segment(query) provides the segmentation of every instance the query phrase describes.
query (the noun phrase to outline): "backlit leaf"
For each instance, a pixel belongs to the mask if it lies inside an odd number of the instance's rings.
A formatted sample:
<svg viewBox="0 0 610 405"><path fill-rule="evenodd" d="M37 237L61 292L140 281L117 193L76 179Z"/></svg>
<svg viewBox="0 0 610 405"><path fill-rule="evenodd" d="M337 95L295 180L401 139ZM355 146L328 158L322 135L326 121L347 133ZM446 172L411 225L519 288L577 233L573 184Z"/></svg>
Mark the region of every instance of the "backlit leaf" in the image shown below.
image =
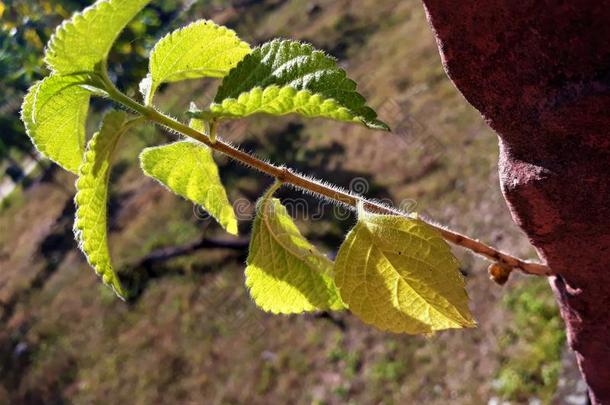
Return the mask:
<svg viewBox="0 0 610 405"><path fill-rule="evenodd" d="M112 288L119 297L125 299L126 295L112 266L108 249L107 232L107 213L108 185L112 155L121 136L127 128L126 123L127 113L114 111L107 114L104 118L100 131L93 136L88 145L84 160L79 169L79 177L76 183L77 193L75 197L75 203L77 208L74 229L76 238L82 251L97 274L101 276L104 283Z"/></svg>
<svg viewBox="0 0 610 405"><path fill-rule="evenodd" d="M166 35L155 45L150 57L148 83L143 85L145 97L149 105L155 91L161 83L206 77L220 78L226 76L231 69L246 55L251 52L250 46L239 39L234 31L206 20L200 20Z"/></svg>
<svg viewBox="0 0 610 405"><path fill-rule="evenodd" d="M335 59L307 44L289 40L273 40L255 49L248 55L225 77L210 108L211 114L220 117L233 116L244 116L261 112L278 115L297 113L309 116L319 116L345 121L359 122L370 128L388 130L387 125L377 119L376 113L365 104L365 100L356 90L355 82L348 78L345 71L338 67ZM297 91L291 92L285 88L291 88Z"/></svg>
<svg viewBox="0 0 610 405"><path fill-rule="evenodd" d="M103 61L107 56L114 42L124 28L133 18L150 0L100 0L76 14L69 20L67 20L56 29L48 44L44 60L51 70L60 74L93 71L96 65Z"/></svg>
<svg viewBox="0 0 610 405"><path fill-rule="evenodd" d="M246 284L255 303L264 310L274 313L290 314L321 310L338 310L346 308L338 295L332 276L333 263L323 255L303 237L279 200L268 196L260 200L257 207L257 214L253 227L246 272Z"/></svg>
<svg viewBox="0 0 610 405"><path fill-rule="evenodd" d="M148 148L143 151L140 156L141 166L145 174L159 181L173 192L202 206L230 233L235 235L238 233L237 220L232 206L228 199L220 178L217 167L213 159L212 152L206 145L189 141L180 141L172 144Z"/></svg>
<svg viewBox="0 0 610 405"><path fill-rule="evenodd" d="M298 91L291 87L280 87L274 85L264 88L257 87L248 92L243 93L236 99L232 98L226 99L220 104L212 104L211 111L215 117L242 117L258 113L264 113L274 115L283 115L291 113L296 113L308 117L323 117L343 121L353 121L360 122L360 118L356 116L348 109L342 106L333 99L325 98L319 94L313 94L307 90Z"/></svg>
<svg viewBox="0 0 610 405"><path fill-rule="evenodd" d="M451 252L449 247L438 232L420 220L397 216L389 216L361 213L357 225L351 230L338 253L335 266L336 276L335 280L342 298L353 313L367 323L392 332L413 334L430 333L441 329L472 327L476 326L468 307L468 299L464 286L464 280L458 269L458 262Z"/></svg>
<svg viewBox="0 0 610 405"><path fill-rule="evenodd" d="M65 169L76 173L83 158L85 139L85 123L87 116L89 104L90 92L79 85L86 81L84 77L79 75L63 76L52 75L31 87L23 102L21 114L27 133L40 153L57 163Z"/></svg>

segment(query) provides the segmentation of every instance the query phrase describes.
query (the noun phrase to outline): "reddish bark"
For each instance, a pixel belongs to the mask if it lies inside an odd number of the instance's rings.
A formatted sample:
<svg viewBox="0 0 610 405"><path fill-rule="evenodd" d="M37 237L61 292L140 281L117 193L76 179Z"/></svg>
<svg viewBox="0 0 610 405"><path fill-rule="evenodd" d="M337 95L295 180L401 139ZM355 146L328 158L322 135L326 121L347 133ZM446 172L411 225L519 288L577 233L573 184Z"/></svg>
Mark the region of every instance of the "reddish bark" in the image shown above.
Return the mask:
<svg viewBox="0 0 610 405"><path fill-rule="evenodd" d="M482 113L488 123L500 136L500 173L502 189L514 219L524 230L537 250L557 275L550 280L567 326L570 346L575 350L594 403L610 403L610 2L602 0L565 1L557 0L491 0L485 1L423 0L436 36L445 69L465 98Z"/></svg>

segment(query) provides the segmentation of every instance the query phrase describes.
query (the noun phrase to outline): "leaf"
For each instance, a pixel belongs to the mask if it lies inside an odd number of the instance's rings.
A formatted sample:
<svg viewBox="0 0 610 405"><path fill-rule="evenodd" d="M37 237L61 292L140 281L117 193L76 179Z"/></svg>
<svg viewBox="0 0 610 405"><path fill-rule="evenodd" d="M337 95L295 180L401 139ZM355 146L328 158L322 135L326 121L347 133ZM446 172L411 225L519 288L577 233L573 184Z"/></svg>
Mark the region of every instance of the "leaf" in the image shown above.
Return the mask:
<svg viewBox="0 0 610 405"><path fill-rule="evenodd" d="M189 141L180 141L172 144L144 149L140 156L141 166L145 174L157 180L173 192L202 206L230 233L235 235L238 233L237 222L233 208L227 197L226 192L221 182L217 167L213 159L212 151L205 145Z"/></svg>
<svg viewBox="0 0 610 405"><path fill-rule="evenodd" d="M265 113L273 115L284 115L290 113L296 113L308 117L323 117L341 121L353 121L360 122L360 118L355 116L350 110L342 106L333 99L325 98L319 94L313 94L307 90L298 91L291 87L280 87L274 85L264 88L257 87L250 91L242 94L236 99L232 98L226 99L220 104L212 104L211 111L215 117L242 117L258 113Z"/></svg>
<svg viewBox="0 0 610 405"><path fill-rule="evenodd" d="M112 155L121 136L127 130L127 113L114 111L109 113L104 117L101 130L95 134L89 142L83 162L79 169L79 177L76 183L77 193L75 197L76 211L76 216L74 228L75 235L80 247L97 274L101 276L104 283L112 288L119 297L125 298L126 294L111 264L107 239L107 210L108 186Z"/></svg>
<svg viewBox="0 0 610 405"><path fill-rule="evenodd" d="M124 28L133 18L150 0L100 0L76 14L57 28L48 43L44 61L51 70L57 73L64 74L93 71L96 66L106 58L114 42Z"/></svg>
<svg viewBox="0 0 610 405"><path fill-rule="evenodd" d="M254 222L246 271L246 283L255 302L261 309L274 313L290 314L321 310L340 310L346 308L338 295L332 276L333 263L323 255L303 237L279 200L271 197L265 197L258 202L256 218Z"/></svg>
<svg viewBox="0 0 610 405"><path fill-rule="evenodd" d="M336 276L335 280L342 298L353 313L365 322L381 329L399 333L420 334L451 328L472 327L476 325L468 308L468 299L464 286L464 280L458 269L458 262L451 252L449 247L438 232L422 221L398 216L388 216L363 213L357 224L350 232L339 250L335 265Z"/></svg>
<svg viewBox="0 0 610 405"><path fill-rule="evenodd" d="M237 117L262 112L278 115L297 113L307 116L319 116L345 121L359 122L370 128L389 130L386 124L378 120L375 112L365 104L365 100L356 90L356 83L348 78L345 71L339 68L335 59L314 48L310 45L288 40L272 40L255 49L240 62L224 79L210 108L211 114L221 117ZM286 88L297 90L292 92Z"/></svg>
<svg viewBox="0 0 610 405"><path fill-rule="evenodd" d="M150 57L148 83L143 85L145 89L144 95L149 105L153 94L161 83L206 77L223 78L246 55L251 52L250 46L245 42L241 41L233 30L217 25L211 21L200 20L164 36L155 46Z"/></svg>
<svg viewBox="0 0 610 405"><path fill-rule="evenodd" d="M37 83L30 88L22 105L21 118L24 123L27 133L40 153L52 160L67 170L76 173L83 158L85 139L85 125L89 104L90 92L79 85L87 81L82 75L60 76L52 75Z"/></svg>

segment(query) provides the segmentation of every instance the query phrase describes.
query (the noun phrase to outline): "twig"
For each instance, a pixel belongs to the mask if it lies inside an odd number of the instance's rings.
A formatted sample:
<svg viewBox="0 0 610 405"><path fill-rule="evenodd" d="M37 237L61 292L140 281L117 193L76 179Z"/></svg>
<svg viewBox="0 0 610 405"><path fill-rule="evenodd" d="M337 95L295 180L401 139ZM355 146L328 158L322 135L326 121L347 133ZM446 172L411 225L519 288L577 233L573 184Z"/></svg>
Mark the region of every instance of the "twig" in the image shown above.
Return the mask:
<svg viewBox="0 0 610 405"><path fill-rule="evenodd" d="M235 239L202 238L202 239L196 242L181 246L161 248L153 251L142 258L136 267L149 267L157 263L167 261L174 258L190 254L200 249L207 248L214 248L236 250L244 250L248 247L249 241L243 238Z"/></svg>
<svg viewBox="0 0 610 405"><path fill-rule="evenodd" d="M293 171L288 168L276 166L246 153L216 137L215 141L211 141L205 134L159 112L153 108L142 105L124 94L105 77L105 82L109 96L116 101L137 112L146 118L172 131L185 135L202 143L209 147L261 172L271 176L285 184L291 185L298 189L322 196L351 207L355 208L360 200L366 210L380 214L409 216L408 214L343 190L323 184ZM494 262L500 263L513 269L517 269L525 273L540 276L547 276L553 273L547 265L522 260L498 250L479 241L437 225L427 222L429 226L437 230L447 241L467 249Z"/></svg>

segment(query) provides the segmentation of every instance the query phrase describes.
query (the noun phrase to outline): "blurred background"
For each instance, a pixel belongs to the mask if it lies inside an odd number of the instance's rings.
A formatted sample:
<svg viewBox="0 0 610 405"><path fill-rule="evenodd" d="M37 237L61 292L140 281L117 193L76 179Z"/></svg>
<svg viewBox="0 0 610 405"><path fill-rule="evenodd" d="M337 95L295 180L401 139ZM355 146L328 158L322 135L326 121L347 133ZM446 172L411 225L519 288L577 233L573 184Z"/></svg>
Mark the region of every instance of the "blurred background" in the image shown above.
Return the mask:
<svg viewBox="0 0 610 405"><path fill-rule="evenodd" d="M20 103L28 87L47 73L42 63L43 47L57 24L91 1L51 0L2 0L0 10L0 403L54 404L71 403L200 403L395 404L405 403L458 404L543 403L586 404L585 388L566 345L564 331L546 281L514 276L504 288L489 282L484 261L456 248L479 329L443 332L429 338L385 334L365 325L347 313L275 317L257 310L245 290L243 273L253 204L271 180L217 155L221 175L240 217L241 238L230 238L199 208L170 194L142 174L136 162L141 148L171 140L172 136L148 125L123 138L111 177L110 247L117 270L135 297L127 303L121 302L98 280L75 245L72 234L74 177L36 156L19 120ZM113 78L128 94L137 95L137 83L147 72L147 54L160 36L200 17L231 27L245 40L255 45L277 36L307 41L337 57L382 119L394 129L391 135L331 121L259 117L221 127L221 135L257 155L378 199L387 199L524 258L536 258L526 238L512 222L500 192L497 175L497 138L446 78L422 5L416 0L181 0L153 0L121 36L109 59ZM286 202L301 198L292 213L304 234L331 257L354 222L353 215L294 191L283 190L279 194ZM192 99L202 106L211 100L217 83L205 80L177 83L163 89L156 104L181 120ZM93 133L109 104L95 99L88 133Z"/></svg>

